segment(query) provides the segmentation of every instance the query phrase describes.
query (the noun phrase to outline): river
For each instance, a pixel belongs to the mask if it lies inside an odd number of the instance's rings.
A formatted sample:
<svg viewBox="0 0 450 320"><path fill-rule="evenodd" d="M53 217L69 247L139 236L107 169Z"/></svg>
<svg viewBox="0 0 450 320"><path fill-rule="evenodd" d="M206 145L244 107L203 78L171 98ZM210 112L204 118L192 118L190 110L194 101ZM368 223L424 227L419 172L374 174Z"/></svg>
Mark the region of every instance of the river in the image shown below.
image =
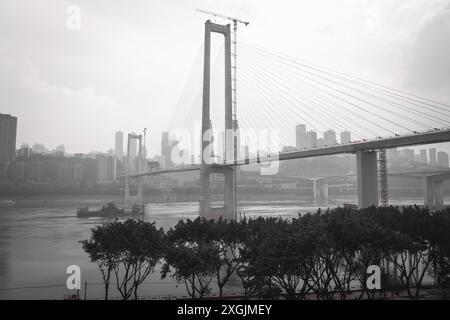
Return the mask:
<svg viewBox="0 0 450 320"><path fill-rule="evenodd" d="M80 197L62 198L35 197L21 199L13 206L0 206L0 299L62 299L64 295L71 294L65 285L67 277L66 268L70 265L78 265L81 269L82 284L87 283L86 295L88 299L102 298L103 292L100 275L96 264L90 263L87 255L83 251L78 241L90 237L90 229L107 222L105 218L77 218L75 212L78 207L88 205L94 208L102 205L106 199L99 197ZM331 207L347 202L354 203L357 199L330 199L328 204L317 205L306 199L267 200L262 198L257 201L240 200L238 210L248 217L259 216L273 216L292 217L300 213L316 211L320 207ZM198 215L198 202L150 203L146 205L145 221L154 221L158 227L162 227L166 230L174 225L181 219L195 219ZM175 283L171 278L161 281L158 267L155 272L142 286L139 293L148 298L174 294L185 294L183 286ZM424 204L422 199L405 199L391 202L395 205ZM113 297L119 297L117 291L113 289L110 294ZM230 286L229 291L238 291L238 286ZM119 203L120 199L111 198L106 200ZM450 204L450 198L446 198L445 202ZM79 294L84 298L84 290Z"/></svg>

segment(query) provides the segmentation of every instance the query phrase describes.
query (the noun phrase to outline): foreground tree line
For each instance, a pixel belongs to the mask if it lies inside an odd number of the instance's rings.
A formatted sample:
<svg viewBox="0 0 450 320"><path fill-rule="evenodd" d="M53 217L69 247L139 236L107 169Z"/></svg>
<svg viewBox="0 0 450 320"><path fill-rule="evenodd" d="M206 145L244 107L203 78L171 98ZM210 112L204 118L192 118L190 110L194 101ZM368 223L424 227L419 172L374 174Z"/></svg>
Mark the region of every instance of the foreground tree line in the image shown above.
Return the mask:
<svg viewBox="0 0 450 320"><path fill-rule="evenodd" d="M271 218L244 219L240 221L210 220L199 218L193 220L179 221L177 225L166 232L156 228L154 223L133 220L117 221L92 229L91 238L81 241L84 250L99 267L105 287L105 299L108 299L109 286L113 282L123 299L137 299L139 286L161 265L161 278L171 277L184 286L190 298L201 298L212 293L222 296L226 285L233 279L238 279L246 296L255 296L260 298L315 299L373 299L378 291L369 289L367 285L367 268L374 264L383 268L381 293L406 293L410 299L419 299L425 280L431 281L434 287L445 292L450 286L450 209L435 212L415 206L401 209L394 207L373 207L365 209L337 208L304 215L291 219ZM361 288L356 295L351 289L358 283Z"/></svg>

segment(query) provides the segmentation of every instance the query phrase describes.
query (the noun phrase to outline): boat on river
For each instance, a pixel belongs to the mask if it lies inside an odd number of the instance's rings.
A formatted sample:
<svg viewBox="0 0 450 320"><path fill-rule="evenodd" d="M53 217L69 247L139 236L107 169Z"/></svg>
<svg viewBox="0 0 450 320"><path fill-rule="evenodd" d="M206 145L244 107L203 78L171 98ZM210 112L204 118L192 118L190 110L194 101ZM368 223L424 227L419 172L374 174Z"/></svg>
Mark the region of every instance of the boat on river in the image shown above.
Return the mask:
<svg viewBox="0 0 450 320"><path fill-rule="evenodd" d="M12 206L16 204L16 202L12 200L0 200L0 206Z"/></svg>
<svg viewBox="0 0 450 320"><path fill-rule="evenodd" d="M114 203L108 203L99 210L91 210L87 207L82 207L77 209L77 216L80 217L123 217L131 215L140 215L144 214L144 205L134 205L131 210L126 210L122 208L118 208Z"/></svg>

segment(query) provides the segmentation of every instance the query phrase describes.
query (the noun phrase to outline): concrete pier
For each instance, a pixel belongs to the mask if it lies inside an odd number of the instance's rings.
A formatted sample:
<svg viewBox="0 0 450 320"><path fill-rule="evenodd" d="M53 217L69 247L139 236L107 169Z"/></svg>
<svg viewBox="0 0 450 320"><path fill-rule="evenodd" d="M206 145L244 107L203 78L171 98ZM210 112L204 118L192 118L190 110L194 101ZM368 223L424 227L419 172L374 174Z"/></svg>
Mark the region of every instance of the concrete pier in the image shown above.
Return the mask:
<svg viewBox="0 0 450 320"><path fill-rule="evenodd" d="M361 208L365 208L374 205L378 205L378 180L377 157L377 151L357 151L357 176L358 198L358 204Z"/></svg>
<svg viewBox="0 0 450 320"><path fill-rule="evenodd" d="M438 206L442 206L443 204L443 195L442 188L441 186L443 181L442 180L439 176L426 176L424 179L424 202L425 206L435 207Z"/></svg>

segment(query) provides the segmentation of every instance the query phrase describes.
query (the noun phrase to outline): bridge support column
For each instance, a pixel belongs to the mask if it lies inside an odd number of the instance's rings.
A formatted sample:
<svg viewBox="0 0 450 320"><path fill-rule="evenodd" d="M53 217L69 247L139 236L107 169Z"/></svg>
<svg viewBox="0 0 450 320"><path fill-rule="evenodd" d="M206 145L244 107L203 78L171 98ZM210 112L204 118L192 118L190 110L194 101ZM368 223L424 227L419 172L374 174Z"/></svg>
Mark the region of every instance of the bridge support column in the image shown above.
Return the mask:
<svg viewBox="0 0 450 320"><path fill-rule="evenodd" d="M210 104L210 68L211 34L212 32L224 35L225 47L225 131L233 130L232 107L231 55L231 35L230 24L222 25L213 23L208 20L205 24L204 59L203 82L202 126L202 163L200 175L201 195L200 193L199 213L201 217L210 218L218 218L221 216L227 219L235 219L235 176L233 168L214 168L210 163L210 154L204 154L212 140L210 129L211 129ZM210 197L210 173L219 173L224 175L224 190L224 208L211 208ZM231 142L230 136L226 131L225 136L225 159L236 159L234 152L234 138L231 134Z"/></svg>
<svg viewBox="0 0 450 320"><path fill-rule="evenodd" d="M320 182L320 180L313 179L313 197L314 203L320 203L328 201L329 187L328 183L324 182Z"/></svg>
<svg viewBox="0 0 450 320"><path fill-rule="evenodd" d="M361 208L365 208L374 205L378 205L378 181L377 158L377 151L357 151L357 177L358 199L358 204Z"/></svg>
<svg viewBox="0 0 450 320"><path fill-rule="evenodd" d="M206 168L201 171L201 184L200 207L200 216L209 219L218 219L220 216L224 219L231 220L235 219L235 204L234 179L235 177L233 167L213 168L209 168ZM211 206L209 182L210 178L210 175L215 173L222 174L224 175L224 206L219 208L212 208Z"/></svg>
<svg viewBox="0 0 450 320"><path fill-rule="evenodd" d="M327 202L328 202L329 191L329 187L328 183L321 183L321 200Z"/></svg>
<svg viewBox="0 0 450 320"><path fill-rule="evenodd" d="M434 188L433 177L431 176L424 178L424 189L423 187L424 193L424 205L427 206L434 206Z"/></svg>
<svg viewBox="0 0 450 320"><path fill-rule="evenodd" d="M128 174L126 172L125 180L124 197L124 206L128 207L129 206L131 201L130 196L130 186Z"/></svg>
<svg viewBox="0 0 450 320"><path fill-rule="evenodd" d="M443 206L444 202L443 201L443 194L442 185L442 181L436 181L435 184L435 188L434 186L435 192L435 205L438 206Z"/></svg>
<svg viewBox="0 0 450 320"><path fill-rule="evenodd" d="M432 176L427 176L424 180L424 202L425 206L443 206L443 202L442 181L436 177Z"/></svg>
<svg viewBox="0 0 450 320"><path fill-rule="evenodd" d="M137 183L137 192L135 195L131 195L130 190L130 179L126 175L125 180L124 203L125 208L126 207L130 207L134 205L144 205L143 196L143 185L142 178L139 178L139 179Z"/></svg>
<svg viewBox="0 0 450 320"><path fill-rule="evenodd" d="M319 195L320 193L318 189L318 182L317 180L313 180L313 200L315 204L318 200Z"/></svg>
<svg viewBox="0 0 450 320"><path fill-rule="evenodd" d="M210 190L209 186L210 182L210 171L208 166L205 166L201 168L200 175L200 192L199 209L199 213L200 217L204 217L206 218L209 216L211 208L210 203Z"/></svg>
<svg viewBox="0 0 450 320"><path fill-rule="evenodd" d="M144 204L143 197L143 177L139 178L138 183L136 201L138 205L142 205Z"/></svg>

